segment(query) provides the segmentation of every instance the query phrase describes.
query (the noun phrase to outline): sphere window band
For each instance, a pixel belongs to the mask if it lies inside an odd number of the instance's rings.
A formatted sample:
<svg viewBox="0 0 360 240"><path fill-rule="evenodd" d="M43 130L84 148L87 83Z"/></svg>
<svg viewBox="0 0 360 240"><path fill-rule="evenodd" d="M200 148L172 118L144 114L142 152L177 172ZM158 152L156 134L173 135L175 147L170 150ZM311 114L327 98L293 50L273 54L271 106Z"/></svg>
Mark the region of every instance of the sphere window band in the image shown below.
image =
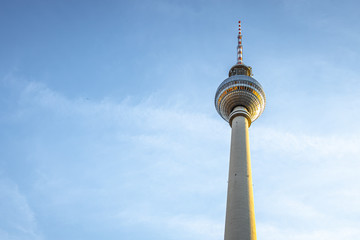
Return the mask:
<svg viewBox="0 0 360 240"><path fill-rule="evenodd" d="M217 103L219 106L220 102L225 95L231 92L239 89L243 90L247 90L247 91L252 93L257 96L258 100L261 102L263 102L262 98L259 94L258 92L253 89L245 86L241 86L242 85L238 86L233 86L235 87L228 88L222 93L218 99L218 103Z"/></svg>
<svg viewBox="0 0 360 240"><path fill-rule="evenodd" d="M222 90L227 88L229 86L236 84L249 85L253 87L258 91L265 97L265 94L263 90L255 84L249 81L243 80L239 81L230 81L225 84L220 84L220 85L217 92L223 91Z"/></svg>

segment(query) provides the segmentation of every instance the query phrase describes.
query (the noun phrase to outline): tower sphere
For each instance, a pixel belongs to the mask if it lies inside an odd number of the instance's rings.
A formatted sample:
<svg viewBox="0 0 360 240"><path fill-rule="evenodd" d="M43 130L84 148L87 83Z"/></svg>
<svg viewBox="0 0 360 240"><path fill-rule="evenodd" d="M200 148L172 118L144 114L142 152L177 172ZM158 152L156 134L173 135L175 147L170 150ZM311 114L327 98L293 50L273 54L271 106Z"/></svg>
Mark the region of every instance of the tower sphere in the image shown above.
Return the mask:
<svg viewBox="0 0 360 240"><path fill-rule="evenodd" d="M218 88L215 95L215 106L217 111L223 119L227 121L231 124L230 118L232 117L231 114L236 107L244 107L247 111L244 112L244 115L250 120L249 125L254 121L261 115L264 110L266 102L265 94L262 87L258 81L251 77L252 73L252 68L243 64L236 64L230 69L229 73L229 77L222 82Z"/></svg>

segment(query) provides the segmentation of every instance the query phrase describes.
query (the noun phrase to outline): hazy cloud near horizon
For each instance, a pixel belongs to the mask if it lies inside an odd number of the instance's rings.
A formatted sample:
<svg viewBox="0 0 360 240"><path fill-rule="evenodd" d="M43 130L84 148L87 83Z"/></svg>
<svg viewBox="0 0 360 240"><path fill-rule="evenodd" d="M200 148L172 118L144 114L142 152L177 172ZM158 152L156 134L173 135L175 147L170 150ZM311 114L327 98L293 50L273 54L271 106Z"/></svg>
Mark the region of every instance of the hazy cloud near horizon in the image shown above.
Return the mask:
<svg viewBox="0 0 360 240"><path fill-rule="evenodd" d="M111 100L90 101L85 99L70 99L37 82L17 82L17 88L10 88L19 106L1 121L13 127L27 126L32 130L25 134L13 135L12 139L22 151L15 154L7 151L12 160L6 164L7 172L2 171L3 204L10 204L11 211L6 215L8 223L2 227L5 237L19 239L43 239L41 230L49 216L57 218L57 224L80 226L86 229L104 222L113 231L135 228L140 224L150 231L163 230L166 237L178 231L178 237L217 239L222 237L226 189L229 127L220 120L203 112L190 112L181 103L157 105L148 100L136 104L126 101L118 103ZM295 239L333 236L336 240L336 232L342 232L352 236L358 234L357 225L350 222L360 211L357 200L359 196L357 170L359 166L359 135L313 135L293 133L281 128L270 128L263 122L250 128L258 230L260 236L271 234L268 239L282 239L283 229L293 235ZM23 231L14 235L6 231L10 227ZM17 175L19 163L28 165ZM300 226L307 231L306 235L293 225Z"/></svg>

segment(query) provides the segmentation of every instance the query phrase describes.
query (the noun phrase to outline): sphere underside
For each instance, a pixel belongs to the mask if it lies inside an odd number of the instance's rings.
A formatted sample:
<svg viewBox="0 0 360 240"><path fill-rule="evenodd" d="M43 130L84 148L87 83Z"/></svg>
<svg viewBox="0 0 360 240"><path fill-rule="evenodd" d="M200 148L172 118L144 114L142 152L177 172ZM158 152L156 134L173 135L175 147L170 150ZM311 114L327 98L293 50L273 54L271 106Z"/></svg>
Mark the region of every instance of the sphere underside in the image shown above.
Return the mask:
<svg viewBox="0 0 360 240"><path fill-rule="evenodd" d="M233 109L238 106L244 106L248 111L250 116L251 122L255 121L262 113L264 110L266 102L265 94L260 83L253 78L249 76L243 75L234 75L224 80L219 86L215 95L215 105L216 109L222 118L229 122L229 116Z"/></svg>

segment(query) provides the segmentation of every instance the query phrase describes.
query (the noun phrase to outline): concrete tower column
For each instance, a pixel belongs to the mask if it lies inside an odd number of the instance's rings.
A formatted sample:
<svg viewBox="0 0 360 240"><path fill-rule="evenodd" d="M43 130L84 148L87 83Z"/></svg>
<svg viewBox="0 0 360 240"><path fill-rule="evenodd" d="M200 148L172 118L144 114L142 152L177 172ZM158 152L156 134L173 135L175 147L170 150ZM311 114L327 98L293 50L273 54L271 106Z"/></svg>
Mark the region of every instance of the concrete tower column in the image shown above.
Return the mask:
<svg viewBox="0 0 360 240"><path fill-rule="evenodd" d="M225 240L256 240L256 231L255 222L254 203L252 179L251 168L250 155L249 136L248 129L251 122L249 112L243 107L237 107L231 112L229 122L232 127L229 171L228 184L227 206L226 211L225 236Z"/></svg>

